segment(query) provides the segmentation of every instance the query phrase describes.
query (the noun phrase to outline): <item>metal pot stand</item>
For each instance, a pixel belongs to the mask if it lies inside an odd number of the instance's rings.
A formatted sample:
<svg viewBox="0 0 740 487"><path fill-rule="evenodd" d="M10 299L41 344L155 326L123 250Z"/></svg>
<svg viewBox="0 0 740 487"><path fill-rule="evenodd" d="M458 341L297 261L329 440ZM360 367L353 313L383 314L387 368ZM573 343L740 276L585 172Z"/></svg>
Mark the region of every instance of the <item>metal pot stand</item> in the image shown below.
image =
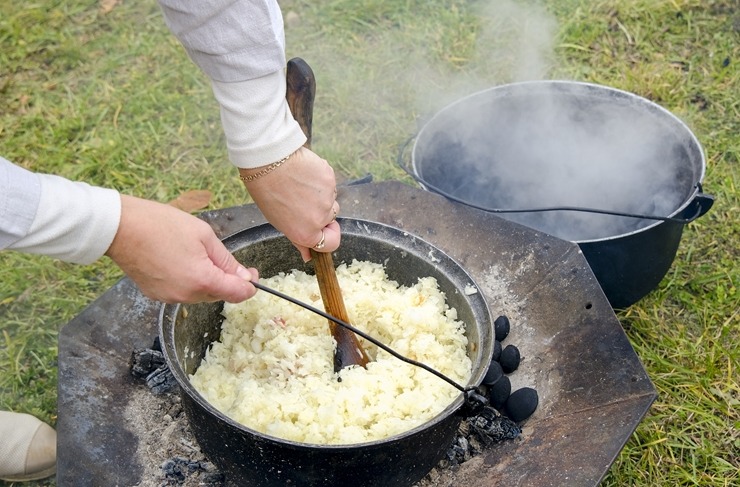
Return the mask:
<svg viewBox="0 0 740 487"><path fill-rule="evenodd" d="M526 421L521 439L494 445L483 455L461 465L454 473L471 487L497 485L598 485L657 396L655 389L578 246L396 181L342 187L338 198L343 216L368 220L392 226L424 238L461 264L479 285L494 317L506 313L513 321L508 342L517 344L523 357L521 367L510 376L513 390L526 385L539 390L540 408ZM145 478L146 467L138 460L144 434L124 418L127 406L144 386L130 375L129 360L133 349L149 347L156 336L161 304L143 297L130 280L124 278L61 329L59 343L58 446L57 484L62 485L134 485L157 480ZM206 212L201 215L223 237L266 222L254 204Z"/></svg>

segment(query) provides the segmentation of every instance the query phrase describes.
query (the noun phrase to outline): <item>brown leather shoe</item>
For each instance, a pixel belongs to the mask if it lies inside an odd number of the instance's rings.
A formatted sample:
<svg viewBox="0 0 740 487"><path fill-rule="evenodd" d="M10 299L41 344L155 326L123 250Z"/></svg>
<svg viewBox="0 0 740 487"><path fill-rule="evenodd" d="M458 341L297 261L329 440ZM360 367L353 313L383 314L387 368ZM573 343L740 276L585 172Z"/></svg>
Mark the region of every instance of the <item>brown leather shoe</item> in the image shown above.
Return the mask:
<svg viewBox="0 0 740 487"><path fill-rule="evenodd" d="M42 479L54 475L56 468L56 433L54 429L31 415L4 411L0 411L0 480L11 481L26 481Z"/></svg>

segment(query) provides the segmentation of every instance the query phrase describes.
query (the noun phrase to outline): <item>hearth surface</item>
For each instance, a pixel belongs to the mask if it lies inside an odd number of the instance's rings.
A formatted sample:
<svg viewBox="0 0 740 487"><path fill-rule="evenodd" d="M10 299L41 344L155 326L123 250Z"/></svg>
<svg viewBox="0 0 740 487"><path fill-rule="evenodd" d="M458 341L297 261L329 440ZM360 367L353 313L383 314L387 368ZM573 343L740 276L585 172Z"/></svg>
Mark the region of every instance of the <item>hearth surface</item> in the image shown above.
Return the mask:
<svg viewBox="0 0 740 487"><path fill-rule="evenodd" d="M403 229L432 243L462 265L481 288L493 317L506 314L512 324L508 342L518 345L523 359L519 369L510 375L513 390L526 386L536 388L541 403L534 415L525 422L521 438L492 446L486 453L448 472L444 485L490 486L495 485L527 486L598 485L656 397L656 391L576 243L567 242L395 181L344 186L339 193L341 216L369 220ZM58 455L57 480L58 485L92 486L103 485L135 486L160 485L162 459L148 454L156 441L173 441L173 427L161 427L168 435L153 435L145 423L130 416L144 402L164 416L173 400L153 394L130 373L129 362L133 349L150 347L158 332L159 303L143 297L129 279L123 279L62 328L59 341ZM255 205L248 205L205 212L201 216L222 237L266 222ZM173 456L182 451L197 451L197 445L172 445Z"/></svg>

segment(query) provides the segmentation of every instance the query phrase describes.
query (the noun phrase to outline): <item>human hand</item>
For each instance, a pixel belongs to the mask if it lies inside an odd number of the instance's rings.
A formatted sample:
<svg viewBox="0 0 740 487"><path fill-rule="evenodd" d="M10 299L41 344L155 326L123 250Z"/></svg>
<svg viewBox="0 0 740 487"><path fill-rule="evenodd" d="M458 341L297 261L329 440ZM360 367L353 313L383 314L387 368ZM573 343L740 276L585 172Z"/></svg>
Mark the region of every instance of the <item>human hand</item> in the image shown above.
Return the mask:
<svg viewBox="0 0 740 487"><path fill-rule="evenodd" d="M310 261L310 248L323 252L331 252L337 249L340 243L340 228L335 219L340 208L336 200L336 182L333 170L328 162L307 148L301 147L284 163L271 172L252 181L244 182L249 193L268 221L288 238L299 251L304 261ZM257 173L259 169L240 169L240 175L245 176ZM314 248L323 238L324 246L318 249Z"/></svg>
<svg viewBox="0 0 740 487"><path fill-rule="evenodd" d="M139 287L144 294L152 299L169 303L189 303L224 300L230 302L238 302L248 299L256 293L256 288L249 282L258 280L258 271L253 268L248 269L241 265L226 248L207 223L183 211L168 205L129 196L121 195L122 207L121 220L114 240L106 253Z"/></svg>

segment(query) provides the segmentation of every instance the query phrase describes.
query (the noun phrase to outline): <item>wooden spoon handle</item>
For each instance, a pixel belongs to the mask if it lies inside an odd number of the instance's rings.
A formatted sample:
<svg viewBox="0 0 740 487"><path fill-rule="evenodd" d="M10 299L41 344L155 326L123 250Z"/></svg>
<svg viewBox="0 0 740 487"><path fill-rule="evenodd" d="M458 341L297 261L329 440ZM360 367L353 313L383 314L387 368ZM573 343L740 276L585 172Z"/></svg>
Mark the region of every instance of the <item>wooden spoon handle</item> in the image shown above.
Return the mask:
<svg viewBox="0 0 740 487"><path fill-rule="evenodd" d="M312 123L313 105L315 93L315 78L309 65L303 60L299 58L292 58L287 65L287 86L286 97L293 116L298 122L307 138L306 147L310 148L312 135ZM332 256L330 252L325 253L310 249L317 279L324 306L327 313L347 323L350 323L338 281ZM334 356L334 370L338 371L345 367L352 365L359 365L365 367L369 359L354 333L329 320L331 333L338 345Z"/></svg>
<svg viewBox="0 0 740 487"><path fill-rule="evenodd" d="M331 253L322 253L312 250L311 252L322 298L326 312L346 323L350 323L337 278ZM337 344L334 357L334 370L338 371L345 367L352 365L358 365L365 367L369 359L354 333L330 320L329 324L331 333Z"/></svg>

